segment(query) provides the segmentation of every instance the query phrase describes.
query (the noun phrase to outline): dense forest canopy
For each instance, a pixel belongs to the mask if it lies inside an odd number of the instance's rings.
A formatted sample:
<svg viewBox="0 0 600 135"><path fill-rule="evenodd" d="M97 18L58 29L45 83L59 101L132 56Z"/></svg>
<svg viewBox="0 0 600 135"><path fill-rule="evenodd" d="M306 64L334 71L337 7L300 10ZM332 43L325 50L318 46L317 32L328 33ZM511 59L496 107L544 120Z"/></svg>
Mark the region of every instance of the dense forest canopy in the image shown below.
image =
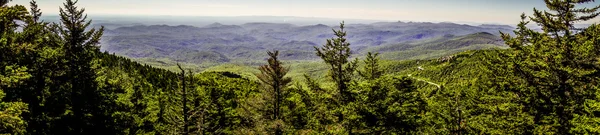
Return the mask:
<svg viewBox="0 0 600 135"><path fill-rule="evenodd" d="M514 33L500 33L504 42L510 48L486 50L467 50L436 59L398 61L382 59L378 52L391 51L384 46L370 50L363 59L354 58L348 30L343 22L329 34L334 38L324 40L322 45L315 45L311 53L322 62L318 64L326 70L324 78L316 78L309 71L300 77L290 77L294 68L317 68L285 65L278 50L266 50L266 61L257 68L258 72L249 76L228 72L196 72L178 65L179 71L168 70L139 63L128 58L100 51L100 43L105 27L92 28L83 8L76 6L78 1L66 0L60 10L60 22L45 22L39 19L42 15L35 1L31 1L29 9L21 5L9 6L10 0L0 0L0 134L600 134L600 27L596 24L583 28L574 27L576 23L598 17L600 6L584 8L580 5L594 0L545 0L548 11L535 10L531 17L524 14ZM428 46L447 48L476 40L445 40ZM528 28L528 24L536 24L542 27L540 31ZM490 37L491 33L474 33L473 35Z"/></svg>

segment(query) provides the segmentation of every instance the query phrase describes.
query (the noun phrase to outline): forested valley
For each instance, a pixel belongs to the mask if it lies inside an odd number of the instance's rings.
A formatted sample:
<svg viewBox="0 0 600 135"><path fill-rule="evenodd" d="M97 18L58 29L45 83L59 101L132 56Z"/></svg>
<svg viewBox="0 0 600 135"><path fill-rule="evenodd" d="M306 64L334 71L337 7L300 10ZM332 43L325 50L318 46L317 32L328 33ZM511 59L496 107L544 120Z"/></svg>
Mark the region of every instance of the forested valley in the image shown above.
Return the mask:
<svg viewBox="0 0 600 135"><path fill-rule="evenodd" d="M343 22L329 34L333 37L315 45L311 55L319 59L319 65L327 69L322 78L314 77L313 67L288 66L277 50L265 50L263 55L269 57L258 67L254 67L260 72L247 75L222 71L200 72L177 65L178 69L170 70L143 64L126 57L100 51L100 43L105 27L92 27L83 7L76 7L77 1L66 0L60 10L60 23L40 21L42 14L35 0L30 1L29 9L21 5L9 6L10 0L0 0L0 134L236 134L520 134L600 134L600 26L593 24L584 28L575 27L575 23L593 19L600 15L600 5L590 8L583 8L578 6L595 0L545 0L548 11L535 10L531 16L523 14L517 28L511 33L499 33L508 48L462 51L439 58L420 60L383 60L378 52L370 52L360 59L353 57L347 31ZM305 68L307 72L297 77L290 77L289 72L295 68ZM529 24L537 24L542 30L528 29Z"/></svg>

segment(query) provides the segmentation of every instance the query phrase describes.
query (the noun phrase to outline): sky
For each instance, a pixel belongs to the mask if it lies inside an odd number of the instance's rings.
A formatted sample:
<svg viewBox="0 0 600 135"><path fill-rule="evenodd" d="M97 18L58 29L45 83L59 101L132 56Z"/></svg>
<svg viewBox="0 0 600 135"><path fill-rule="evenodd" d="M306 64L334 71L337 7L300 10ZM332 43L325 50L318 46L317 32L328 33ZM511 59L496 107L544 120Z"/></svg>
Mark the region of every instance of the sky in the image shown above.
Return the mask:
<svg viewBox="0 0 600 135"><path fill-rule="evenodd" d="M503 24L517 24L520 20L521 12L531 16L534 7L545 10L546 8L543 0L79 0L78 6L86 9L86 13L90 15L111 15L178 16L279 16L312 17L340 19L357 19L391 21L447 22L461 22L480 23ZM45 15L57 15L59 8L62 4L63 0L37 0L40 7ZM13 0L12 4L28 5L29 0ZM597 1L583 6L590 7L600 5L600 1ZM586 23L600 22L600 17Z"/></svg>

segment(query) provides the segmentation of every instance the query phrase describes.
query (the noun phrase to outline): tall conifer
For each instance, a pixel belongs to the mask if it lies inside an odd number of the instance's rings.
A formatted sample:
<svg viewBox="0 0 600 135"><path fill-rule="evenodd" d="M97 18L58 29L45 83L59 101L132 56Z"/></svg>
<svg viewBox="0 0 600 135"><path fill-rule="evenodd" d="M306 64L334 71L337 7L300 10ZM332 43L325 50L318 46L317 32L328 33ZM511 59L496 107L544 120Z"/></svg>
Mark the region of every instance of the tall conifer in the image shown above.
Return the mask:
<svg viewBox="0 0 600 135"><path fill-rule="evenodd" d="M579 8L581 4L592 2L595 0L544 0L549 11L541 11L534 8L534 15L529 19L541 26L543 31L539 32L525 27L529 22L524 14L522 17L523 21L518 26L518 30L515 31L516 38L504 33L501 35L508 45L515 50L514 60L512 64L515 69L514 74L524 81L518 85L517 93L527 108L527 112L533 115L535 127L534 134L543 133L572 134L577 130L573 120L577 117L587 115L585 109L586 100L595 98L595 93L599 88L597 84L600 83L600 67L597 63L600 55L597 40L590 40L598 36L597 26L593 25L585 29L576 28L575 23L590 20L598 16L600 5L592 8Z"/></svg>
<svg viewBox="0 0 600 135"><path fill-rule="evenodd" d="M339 91L339 101L343 104L351 99L350 94L348 88L348 84L352 79L353 74L356 69L357 64L356 60L352 61L348 60L352 53L350 47L350 43L346 41L347 32L344 29L344 21L340 25L340 30L332 29L336 37L326 40L326 44L321 48L315 47L317 56L321 57L330 67L330 71L332 79L334 80L337 86L337 90Z"/></svg>
<svg viewBox="0 0 600 135"><path fill-rule="evenodd" d="M381 77L383 73L383 71L380 66L379 63L379 56L378 58L379 53L374 53L368 52L366 59L364 61L365 66L364 67L362 71L359 71L359 75L368 80L375 80Z"/></svg>
<svg viewBox="0 0 600 135"><path fill-rule="evenodd" d="M285 76L289 70L288 68L282 66L282 62L278 60L279 51L272 52L268 51L267 53L269 56L267 65L263 65L258 68L262 72L256 75L259 79L264 85L268 86L267 94L271 97L271 101L273 104L272 110L273 116L273 120L277 121L281 119L281 105L283 101L284 91L285 87L291 82L291 78ZM282 128L278 126L274 134L282 134Z"/></svg>
<svg viewBox="0 0 600 135"><path fill-rule="evenodd" d="M95 130L106 131L98 127L103 125L99 122L105 121L100 119L101 115L108 115L99 110L100 105L103 100L100 93L97 90L95 79L96 73L93 67L92 62L99 51L99 42L103 32L103 27L98 30L94 28L87 30L92 22L87 20L87 15L83 14L85 10L76 6L77 1L67 0L60 9L60 24L54 27L54 31L58 34L57 38L59 38L57 42L62 45L65 54L65 58L67 65L66 78L68 83L67 87L69 90L67 99L68 103L68 110L65 114L66 120L71 122L66 128L66 133L82 134L89 133L94 133Z"/></svg>

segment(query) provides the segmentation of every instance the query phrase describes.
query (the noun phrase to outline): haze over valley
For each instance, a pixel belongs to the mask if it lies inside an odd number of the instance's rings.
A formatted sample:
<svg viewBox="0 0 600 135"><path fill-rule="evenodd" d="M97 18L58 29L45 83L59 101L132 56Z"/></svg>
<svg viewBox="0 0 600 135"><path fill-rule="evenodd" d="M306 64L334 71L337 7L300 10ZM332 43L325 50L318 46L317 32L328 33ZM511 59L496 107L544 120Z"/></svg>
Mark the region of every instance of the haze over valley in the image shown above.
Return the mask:
<svg viewBox="0 0 600 135"><path fill-rule="evenodd" d="M265 50L281 50L282 60L315 60L319 58L314 55L314 47L324 44L326 39L332 38L331 31L336 27L321 24L309 25L299 25L280 23L247 23L239 25L226 25L219 23L215 23L200 27L185 25L140 25L120 27L106 30L103 39L101 50L134 58L168 58L175 61L194 63L213 62L227 62L234 61L261 60L267 58L263 54ZM384 58L397 60L410 59L425 59L438 57L465 50L504 47L499 35L499 31L509 32L514 28L503 25L485 25L475 26L450 23L386 22L365 24L347 24L348 40L357 56L363 55L370 51L383 53ZM401 54L403 57L392 56Z"/></svg>

